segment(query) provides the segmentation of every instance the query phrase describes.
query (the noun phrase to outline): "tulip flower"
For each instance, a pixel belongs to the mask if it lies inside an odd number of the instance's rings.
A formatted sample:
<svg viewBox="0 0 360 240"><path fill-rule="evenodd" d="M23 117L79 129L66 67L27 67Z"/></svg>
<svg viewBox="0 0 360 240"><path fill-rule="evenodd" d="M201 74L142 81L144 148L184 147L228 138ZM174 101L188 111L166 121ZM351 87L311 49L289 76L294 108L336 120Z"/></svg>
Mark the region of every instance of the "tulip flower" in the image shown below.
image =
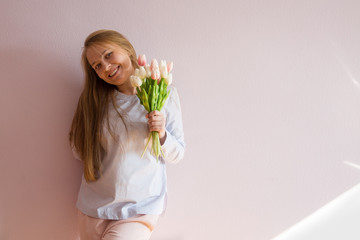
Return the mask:
<svg viewBox="0 0 360 240"><path fill-rule="evenodd" d="M151 71L155 71L158 67L158 63L156 59L152 59L150 66Z"/></svg>
<svg viewBox="0 0 360 240"><path fill-rule="evenodd" d="M151 78L155 80L159 80L161 77L159 69L158 68L154 70L153 70L151 74Z"/></svg>
<svg viewBox="0 0 360 240"><path fill-rule="evenodd" d="M169 74L172 70L173 68L173 62L170 62L167 64L167 69Z"/></svg>
<svg viewBox="0 0 360 240"><path fill-rule="evenodd" d="M160 73L162 78L167 78L168 72L166 62L165 60L161 60L160 62L160 66L159 67Z"/></svg>
<svg viewBox="0 0 360 240"><path fill-rule="evenodd" d="M139 67L140 66L145 66L146 64L146 57L143 53L142 55L139 55L138 60Z"/></svg>
<svg viewBox="0 0 360 240"><path fill-rule="evenodd" d="M130 81L132 86L136 88L136 87L140 87L142 84L142 80L137 76L132 75L131 77L130 75Z"/></svg>
<svg viewBox="0 0 360 240"><path fill-rule="evenodd" d="M151 70L150 65L147 64L145 67L146 73L146 77L149 78L151 77Z"/></svg>
<svg viewBox="0 0 360 240"><path fill-rule="evenodd" d="M135 68L134 75L140 77L140 71L138 68L136 70Z"/></svg>
<svg viewBox="0 0 360 240"><path fill-rule="evenodd" d="M164 79L165 82L168 86L171 85L172 81L172 73L169 73L167 77L167 78Z"/></svg>
<svg viewBox="0 0 360 240"><path fill-rule="evenodd" d="M161 78L160 73L159 67L158 63L156 59L152 59L150 67L151 71L151 78L155 80L159 80Z"/></svg>
<svg viewBox="0 0 360 240"><path fill-rule="evenodd" d="M147 73L144 67L145 66L141 66L139 69L139 75L140 79L144 79L147 75Z"/></svg>

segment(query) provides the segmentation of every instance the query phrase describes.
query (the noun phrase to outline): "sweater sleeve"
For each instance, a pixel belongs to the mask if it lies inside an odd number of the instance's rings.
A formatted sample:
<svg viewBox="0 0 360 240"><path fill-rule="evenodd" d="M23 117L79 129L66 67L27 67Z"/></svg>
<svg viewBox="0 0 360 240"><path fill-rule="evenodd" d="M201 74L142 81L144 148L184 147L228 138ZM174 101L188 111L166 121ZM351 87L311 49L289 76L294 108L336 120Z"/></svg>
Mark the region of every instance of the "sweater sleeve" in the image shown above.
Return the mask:
<svg viewBox="0 0 360 240"><path fill-rule="evenodd" d="M183 158L185 150L184 132L183 131L182 116L180 102L178 94L176 88L172 86L168 88L170 91L169 97L164 107L166 116L166 139L164 143L161 147L163 152L163 160L167 163L177 163Z"/></svg>

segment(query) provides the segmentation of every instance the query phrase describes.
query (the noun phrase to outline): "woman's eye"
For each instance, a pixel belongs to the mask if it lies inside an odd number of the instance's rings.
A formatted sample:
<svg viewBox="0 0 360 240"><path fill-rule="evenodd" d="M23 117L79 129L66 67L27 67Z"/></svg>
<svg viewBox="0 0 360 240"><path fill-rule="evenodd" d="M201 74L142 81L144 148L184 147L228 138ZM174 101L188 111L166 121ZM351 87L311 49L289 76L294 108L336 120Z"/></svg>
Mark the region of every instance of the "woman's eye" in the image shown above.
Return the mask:
<svg viewBox="0 0 360 240"><path fill-rule="evenodd" d="M110 52L106 54L106 58L109 58L112 54L112 52Z"/></svg>
<svg viewBox="0 0 360 240"><path fill-rule="evenodd" d="M95 71L96 70L100 69L101 65L99 64L98 63L95 67Z"/></svg>

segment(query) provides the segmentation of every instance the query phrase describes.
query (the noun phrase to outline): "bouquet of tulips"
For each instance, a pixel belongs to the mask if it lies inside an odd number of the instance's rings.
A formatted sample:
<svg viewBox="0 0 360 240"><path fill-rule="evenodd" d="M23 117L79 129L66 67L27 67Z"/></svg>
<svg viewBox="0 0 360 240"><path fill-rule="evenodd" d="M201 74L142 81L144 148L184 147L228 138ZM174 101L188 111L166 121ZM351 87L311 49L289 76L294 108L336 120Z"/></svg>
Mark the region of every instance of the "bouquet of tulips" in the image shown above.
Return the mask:
<svg viewBox="0 0 360 240"><path fill-rule="evenodd" d="M173 65L172 61L167 64L165 60L161 60L159 65L156 59L152 59L151 65L147 64L145 55L140 55L138 59L139 68L135 69L134 75L130 76L130 80L133 87L136 87L137 91L137 95L141 103L144 107L148 113L156 110L160 111L169 95L169 92L166 87L172 83L172 74L171 72ZM163 154L161 147L159 136L159 133L155 131L152 131L149 136L144 150L141 156L142 158L148 147L150 141L152 138L152 144L151 153L155 155L158 161L159 156Z"/></svg>

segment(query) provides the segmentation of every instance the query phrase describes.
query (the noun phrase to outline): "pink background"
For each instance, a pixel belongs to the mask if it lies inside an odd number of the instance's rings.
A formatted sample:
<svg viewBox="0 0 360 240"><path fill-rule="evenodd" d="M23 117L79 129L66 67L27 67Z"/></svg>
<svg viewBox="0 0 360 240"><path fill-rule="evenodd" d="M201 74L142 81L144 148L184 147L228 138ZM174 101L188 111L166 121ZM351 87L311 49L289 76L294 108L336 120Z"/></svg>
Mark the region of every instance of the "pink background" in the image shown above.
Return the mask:
<svg viewBox="0 0 360 240"><path fill-rule="evenodd" d="M76 213L75 204L81 176L81 164L72 157L68 143L68 132L83 82L80 56L84 39L91 32L103 28L116 30L127 36L139 54L144 53L150 58L174 60L174 81L181 97L187 150L185 159L177 165L168 166L169 190L168 210L153 235L153 240L238 239L260 240L273 238L359 182L359 171L343 163L360 164L360 57L360 2L356 0L268 1L160 1L107 1L81 0L47 1L2 0L0 4L0 108L0 157L1 163L0 186L0 240L77 239Z"/></svg>

